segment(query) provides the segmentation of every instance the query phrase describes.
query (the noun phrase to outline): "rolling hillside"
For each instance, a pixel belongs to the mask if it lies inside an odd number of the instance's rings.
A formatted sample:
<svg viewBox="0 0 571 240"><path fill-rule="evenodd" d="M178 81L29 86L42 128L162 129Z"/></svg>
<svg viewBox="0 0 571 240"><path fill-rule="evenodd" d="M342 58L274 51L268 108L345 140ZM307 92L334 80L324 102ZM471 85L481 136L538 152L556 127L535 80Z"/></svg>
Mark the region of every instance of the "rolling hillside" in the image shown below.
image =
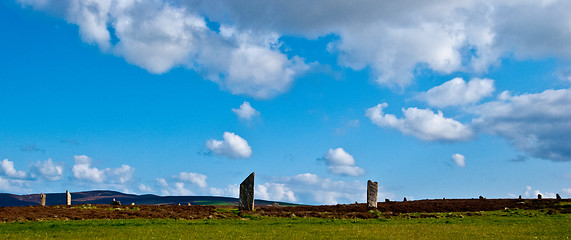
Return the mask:
<svg viewBox="0 0 571 240"><path fill-rule="evenodd" d="M125 205L133 203L137 205L178 205L176 204L186 205L189 203L192 205L238 205L238 199L229 197L199 196L161 196L149 194L141 195L129 194L113 191L87 191L85 192L72 192L72 205L83 204L109 204L113 198ZM4 193L0 193L0 207L17 206L32 206L40 204L40 194L19 195ZM46 205L64 205L66 198L65 193L47 193ZM255 206L265 206L272 205L275 201L255 200ZM277 202L283 206L299 205L289 203Z"/></svg>

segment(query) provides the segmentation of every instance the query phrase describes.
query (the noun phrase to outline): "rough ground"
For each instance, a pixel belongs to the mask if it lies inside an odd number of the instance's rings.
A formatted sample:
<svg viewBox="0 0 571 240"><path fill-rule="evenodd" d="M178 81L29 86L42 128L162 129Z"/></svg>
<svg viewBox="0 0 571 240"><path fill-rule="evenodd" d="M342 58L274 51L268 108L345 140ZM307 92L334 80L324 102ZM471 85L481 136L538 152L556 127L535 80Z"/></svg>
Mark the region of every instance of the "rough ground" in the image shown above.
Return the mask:
<svg viewBox="0 0 571 240"><path fill-rule="evenodd" d="M63 220L100 219L168 218L175 219L212 219L239 218L257 216L292 217L349 218L378 218L381 212L383 216L390 216L411 213L462 212L473 212L512 209L541 209L549 213L571 213L571 199L556 200L552 199L526 199L522 200L514 199L444 199L440 200L422 200L402 202L380 202L376 211L367 208L365 204L332 205L318 206L268 206L256 207L255 212L242 212L235 210L236 206L194 206L162 205L125 205L113 207L101 204L95 205L88 204L68 206L62 205L52 206L0 207L0 222L22 221ZM419 214L420 217L433 215L427 214Z"/></svg>

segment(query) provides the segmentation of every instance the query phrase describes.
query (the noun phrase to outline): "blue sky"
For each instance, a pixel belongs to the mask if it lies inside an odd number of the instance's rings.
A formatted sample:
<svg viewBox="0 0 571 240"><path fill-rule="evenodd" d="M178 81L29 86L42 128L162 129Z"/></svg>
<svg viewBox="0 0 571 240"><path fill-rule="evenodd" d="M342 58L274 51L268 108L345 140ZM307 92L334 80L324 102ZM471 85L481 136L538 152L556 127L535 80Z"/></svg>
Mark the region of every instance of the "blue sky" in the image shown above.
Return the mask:
<svg viewBox="0 0 571 240"><path fill-rule="evenodd" d="M289 1L268 3L264 1L145 1L113 0L97 1L13 0L0 3L0 66L0 191L19 194L107 189L139 194L238 196L238 185L252 170L256 172L256 198L314 204L365 202L366 180L380 181L380 199L471 198L481 195L491 198L553 196L571 197L571 52L570 3L563 1L406 1L398 3L329 1L321 2Z"/></svg>

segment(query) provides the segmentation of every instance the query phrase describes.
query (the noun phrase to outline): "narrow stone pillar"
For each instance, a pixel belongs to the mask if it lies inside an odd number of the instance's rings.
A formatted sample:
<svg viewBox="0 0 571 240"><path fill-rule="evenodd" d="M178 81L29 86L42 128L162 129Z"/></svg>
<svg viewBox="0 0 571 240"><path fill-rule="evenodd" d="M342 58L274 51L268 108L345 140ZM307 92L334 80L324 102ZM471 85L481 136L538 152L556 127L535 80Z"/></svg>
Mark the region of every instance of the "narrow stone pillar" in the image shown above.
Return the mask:
<svg viewBox="0 0 571 240"><path fill-rule="evenodd" d="M66 205L70 206L71 204L71 195L69 191L67 189L66 192Z"/></svg>
<svg viewBox="0 0 571 240"><path fill-rule="evenodd" d="M537 199L542 199L542 195L540 194L538 194L537 197Z"/></svg>
<svg viewBox="0 0 571 240"><path fill-rule="evenodd" d="M239 206L239 210L243 210L252 211L254 210L254 182L255 174L253 171L240 185Z"/></svg>
<svg viewBox="0 0 571 240"><path fill-rule="evenodd" d="M556 199L559 200L561 200L562 199L560 195L557 193L556 195Z"/></svg>
<svg viewBox="0 0 571 240"><path fill-rule="evenodd" d="M42 193L40 195L40 202L41 206L45 206L46 204L46 195Z"/></svg>
<svg viewBox="0 0 571 240"><path fill-rule="evenodd" d="M370 180L368 180L367 185L367 207L370 208L377 208L377 200L378 186L378 182L373 182Z"/></svg>

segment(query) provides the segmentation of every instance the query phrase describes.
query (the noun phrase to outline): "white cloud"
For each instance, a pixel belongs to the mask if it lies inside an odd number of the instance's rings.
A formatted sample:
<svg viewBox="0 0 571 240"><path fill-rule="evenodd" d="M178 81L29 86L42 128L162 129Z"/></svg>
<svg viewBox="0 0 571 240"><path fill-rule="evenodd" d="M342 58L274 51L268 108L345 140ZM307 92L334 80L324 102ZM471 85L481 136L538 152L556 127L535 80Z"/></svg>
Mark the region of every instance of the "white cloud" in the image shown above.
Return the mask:
<svg viewBox="0 0 571 240"><path fill-rule="evenodd" d="M490 96L495 90L494 81L489 79L484 79L474 78L467 83L461 78L455 78L440 85L432 88L425 93L418 96L432 106L443 107L449 106L464 105L477 102L483 98Z"/></svg>
<svg viewBox="0 0 571 240"><path fill-rule="evenodd" d="M222 141L217 140L213 139L206 141L206 147L214 153L218 155L224 156L230 158L248 158L251 156L252 152L251 148L248 144L246 140L235 134L230 132L224 132Z"/></svg>
<svg viewBox="0 0 571 240"><path fill-rule="evenodd" d="M62 163L58 164L52 162L52 158L42 162L41 161L35 162L30 165L30 170L33 176L31 177L41 177L49 181L55 181L60 180L63 176L63 170L64 168Z"/></svg>
<svg viewBox="0 0 571 240"><path fill-rule="evenodd" d="M411 82L415 68L426 68L442 73L450 73L456 71L485 72L490 65L497 63L501 57L514 55L519 58L545 58L554 57L568 60L571 56L571 42L565 41L571 37L567 24L571 18L567 12L571 5L568 1L423 1L417 0L395 1L310 1L294 0L268 3L262 0L236 1L229 0L211 1L202 1L198 0L187 3L188 7L196 8L213 21L232 24L241 29L255 29L311 38L333 34L337 35L339 39L330 44L330 51L339 54L340 64L356 69L370 67L377 81L383 84L405 86Z"/></svg>
<svg viewBox="0 0 571 240"><path fill-rule="evenodd" d="M164 187L168 187L168 182L167 184L166 179L162 178L156 178L156 180L159 185L159 186Z"/></svg>
<svg viewBox="0 0 571 240"><path fill-rule="evenodd" d="M247 120L248 121L252 120L252 118L261 114L252 107L251 106L249 102L245 101L240 105L241 106L237 109L232 109L233 112L237 115L239 119Z"/></svg>
<svg viewBox="0 0 571 240"><path fill-rule="evenodd" d="M194 193L190 190L186 188L183 182L175 182L173 187L169 186L165 178L156 178L157 185L159 186L160 190L160 194L164 196L187 196L194 195Z"/></svg>
<svg viewBox="0 0 571 240"><path fill-rule="evenodd" d="M275 201L296 202L297 200L293 191L292 191L287 187L283 184L277 183L264 183L256 186L255 193L255 197L259 199Z"/></svg>
<svg viewBox="0 0 571 240"><path fill-rule="evenodd" d="M236 1L230 0L211 1L207 0L180 1L168 0L117 1L109 0L19 0L23 5L54 13L77 25L84 41L98 46L105 51L122 56L129 62L156 73L166 72L173 67L182 66L195 70L235 94L245 94L259 98L268 98L287 91L295 76L307 69L307 65L298 57L289 57L280 52L278 40L281 35L296 36L312 39L333 34L338 37L329 46L329 50L338 56L338 64L356 69L370 68L378 83L403 87L411 83L417 68L448 74L457 71L482 73L504 56L513 56L519 59L557 58L565 60L571 58L571 33L568 29L570 1L465 1L409 0L396 2L323 0L309 1L294 0L269 3L261 0ZM220 28L211 30L206 24L205 18L220 24Z"/></svg>
<svg viewBox="0 0 571 240"><path fill-rule="evenodd" d="M235 197L239 197L239 185L237 184L231 184L229 185L228 185L224 188L215 188L213 187L209 189L209 194L215 196L220 196Z"/></svg>
<svg viewBox="0 0 571 240"><path fill-rule="evenodd" d="M541 192L540 190L536 189L534 189L530 186L526 186L525 193L524 191L524 196L527 198L537 198L539 194L542 195L543 198L554 198L556 197L555 193L545 192Z"/></svg>
<svg viewBox="0 0 571 240"><path fill-rule="evenodd" d="M103 183L106 179L105 172L104 170L100 170L94 167L91 167L91 162L92 162L91 158L90 158L85 155L81 155L77 156L74 156L75 165L71 168L75 178L79 180L86 180L97 183Z"/></svg>
<svg viewBox="0 0 571 240"><path fill-rule="evenodd" d="M146 193L150 193L155 191L150 187L146 185L141 183L138 187L139 191Z"/></svg>
<svg viewBox="0 0 571 240"><path fill-rule="evenodd" d="M19 0L23 5L27 5L63 16L68 22L78 25L80 34L85 42L98 45L104 52L111 52L124 58L128 62L158 74L166 72L174 67L181 66L191 69L201 74L206 78L218 83L223 88L235 94L243 94L259 98L270 98L287 90L296 76L306 71L308 67L301 58L294 56L290 58L281 52L277 43L279 35L271 31L253 31L237 29L227 24L222 24L220 29L212 30L208 28L204 16L196 15L196 5L186 6L166 0L150 1L120 1L104 0L100 1L90 0L86 1L72 0L63 1L55 0Z"/></svg>
<svg viewBox="0 0 571 240"><path fill-rule="evenodd" d="M8 179L1 176L0 177L0 191L4 192L17 193L28 193L32 190L29 187L29 181L17 179Z"/></svg>
<svg viewBox="0 0 571 240"><path fill-rule="evenodd" d="M14 162L7 159L3 159L5 160L0 161L0 173L8 178L17 179L23 179L27 177L27 173L24 171L19 171L14 168Z"/></svg>
<svg viewBox="0 0 571 240"><path fill-rule="evenodd" d="M556 161L571 161L571 143L568 139L571 133L571 90L567 89L559 90L547 90L541 93L533 94L524 94L516 96L512 96L508 93L504 94L497 100L480 105L470 109L469 111L480 116L473 120L472 124L477 130L481 132L494 134L506 139L519 150L535 157Z"/></svg>
<svg viewBox="0 0 571 240"><path fill-rule="evenodd" d="M348 203L352 203L356 201L364 202L366 197L364 193L366 190L366 184L358 181L335 181L329 178L323 178L311 173L306 173L288 177L275 178L270 183L279 184L283 184L284 189L291 191L293 196L300 202L305 203L327 204ZM380 194L384 196L385 192Z"/></svg>
<svg viewBox="0 0 571 240"><path fill-rule="evenodd" d="M311 185L318 184L320 181L320 177L315 174L307 173L303 173L305 174L299 174L293 177L292 179L294 182L298 182L307 184Z"/></svg>
<svg viewBox="0 0 571 240"><path fill-rule="evenodd" d="M395 115L383 113L383 109L387 107L388 103L382 103L366 110L366 116L375 124L381 127L387 127L394 128L407 135L411 135L423 140L430 141L466 141L473 137L473 131L467 126L451 118L445 118L440 110L437 114L428 109L423 109L413 108L403 109L404 118L398 119Z"/></svg>
<svg viewBox="0 0 571 240"><path fill-rule="evenodd" d="M355 161L352 155L348 154L343 148L338 148L334 149L329 149L327 153L325 154L323 158L328 166L329 172L333 174L351 176L358 176L363 175L365 171L361 168L355 166Z"/></svg>
<svg viewBox="0 0 571 240"><path fill-rule="evenodd" d="M349 154L342 148L338 148L334 149L329 149L327 153L325 154L324 159L327 161L328 165L354 165L355 161L353 157Z"/></svg>
<svg viewBox="0 0 571 240"><path fill-rule="evenodd" d="M460 167L465 167L466 163L465 162L465 156L461 154L457 153L455 154L453 154L452 157L453 162Z"/></svg>
<svg viewBox="0 0 571 240"><path fill-rule="evenodd" d="M206 183L207 176L202 174L189 172L182 172L178 174L180 175L175 176L174 178L178 179L179 181L191 183L203 188L207 187L207 181Z"/></svg>
<svg viewBox="0 0 571 240"><path fill-rule="evenodd" d="M134 168L128 165L122 164L120 168L109 169L109 168L105 169L108 178L112 179L113 182L116 182L122 184L127 182L130 181L135 170Z"/></svg>
<svg viewBox="0 0 571 240"><path fill-rule="evenodd" d="M101 183L112 184L123 184L131 180L135 169L129 166L124 164L119 168L113 168L100 169L91 166L92 162L92 159L85 155L78 155L74 157L75 165L71 168L75 178L79 180L84 180L92 183L96 183L101 184Z"/></svg>

